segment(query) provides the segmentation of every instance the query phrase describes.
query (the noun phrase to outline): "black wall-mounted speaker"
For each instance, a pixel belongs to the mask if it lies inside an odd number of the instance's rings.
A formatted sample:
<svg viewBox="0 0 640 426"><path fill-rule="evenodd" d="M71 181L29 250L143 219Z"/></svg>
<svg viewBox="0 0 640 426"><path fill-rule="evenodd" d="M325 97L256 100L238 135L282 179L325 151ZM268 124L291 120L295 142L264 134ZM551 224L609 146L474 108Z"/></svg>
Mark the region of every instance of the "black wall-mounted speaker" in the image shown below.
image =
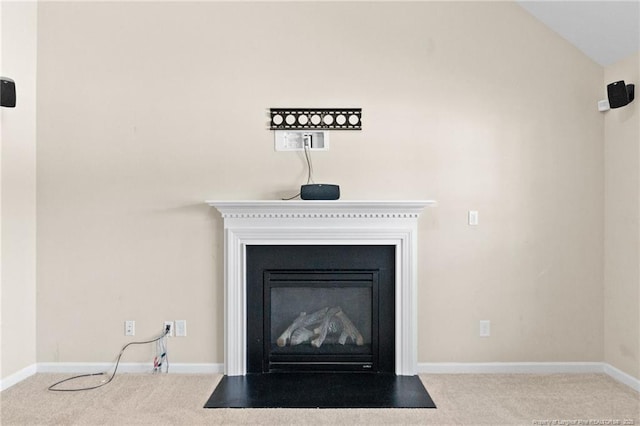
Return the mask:
<svg viewBox="0 0 640 426"><path fill-rule="evenodd" d="M625 106L634 100L634 84L625 85L625 82L622 80L607 85L607 92L610 108L619 108Z"/></svg>
<svg viewBox="0 0 640 426"><path fill-rule="evenodd" d="M301 186L300 197L304 200L336 200L340 198L340 189L338 185L330 184L309 184Z"/></svg>
<svg viewBox="0 0 640 426"><path fill-rule="evenodd" d="M0 106L5 107L16 107L16 95L15 84L13 80L4 77L0 77Z"/></svg>

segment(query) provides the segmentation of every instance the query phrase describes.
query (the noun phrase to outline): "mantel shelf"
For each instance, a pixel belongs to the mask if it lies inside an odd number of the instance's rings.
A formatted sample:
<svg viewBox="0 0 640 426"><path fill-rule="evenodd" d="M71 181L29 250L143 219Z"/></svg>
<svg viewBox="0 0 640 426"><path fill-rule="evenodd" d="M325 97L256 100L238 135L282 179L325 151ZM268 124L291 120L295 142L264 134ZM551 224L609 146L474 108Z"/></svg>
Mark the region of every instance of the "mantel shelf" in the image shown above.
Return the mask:
<svg viewBox="0 0 640 426"><path fill-rule="evenodd" d="M225 201L210 200L205 202L220 211L224 218L247 218L266 217L270 218L313 217L367 218L372 217L417 217L425 207L437 205L434 200L380 200L376 201L360 200L297 200L293 201L273 200L257 200Z"/></svg>

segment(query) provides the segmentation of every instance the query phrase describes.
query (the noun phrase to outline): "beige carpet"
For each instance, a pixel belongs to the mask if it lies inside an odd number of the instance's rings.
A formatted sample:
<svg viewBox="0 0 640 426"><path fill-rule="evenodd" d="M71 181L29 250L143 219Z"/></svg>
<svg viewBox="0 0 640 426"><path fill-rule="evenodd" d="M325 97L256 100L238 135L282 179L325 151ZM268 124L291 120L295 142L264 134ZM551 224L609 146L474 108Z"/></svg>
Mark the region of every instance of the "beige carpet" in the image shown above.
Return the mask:
<svg viewBox="0 0 640 426"><path fill-rule="evenodd" d="M160 425L235 424L314 424L353 425L388 424L406 425L413 424L521 424L526 425L549 424L553 421L585 421L598 424L640 425L640 394L603 374L507 375L421 375L424 384L437 405L438 409L206 409L202 407L220 379L221 375L164 375L120 374L107 386L93 391L56 393L47 391L47 386L67 376L47 374L38 374L0 393L1 401L0 421L1 425L119 425L150 424Z"/></svg>

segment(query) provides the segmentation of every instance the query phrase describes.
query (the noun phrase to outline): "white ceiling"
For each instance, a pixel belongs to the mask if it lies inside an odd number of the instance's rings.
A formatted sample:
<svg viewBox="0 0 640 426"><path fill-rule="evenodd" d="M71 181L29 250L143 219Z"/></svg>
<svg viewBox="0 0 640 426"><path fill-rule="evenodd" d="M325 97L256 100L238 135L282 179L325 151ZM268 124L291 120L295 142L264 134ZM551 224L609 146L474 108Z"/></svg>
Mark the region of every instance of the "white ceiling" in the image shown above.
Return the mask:
<svg viewBox="0 0 640 426"><path fill-rule="evenodd" d="M560 1L532 1L516 0L523 8L571 43L596 62L603 66L608 66L640 50L640 0L616 1L574 1L570 0Z"/></svg>

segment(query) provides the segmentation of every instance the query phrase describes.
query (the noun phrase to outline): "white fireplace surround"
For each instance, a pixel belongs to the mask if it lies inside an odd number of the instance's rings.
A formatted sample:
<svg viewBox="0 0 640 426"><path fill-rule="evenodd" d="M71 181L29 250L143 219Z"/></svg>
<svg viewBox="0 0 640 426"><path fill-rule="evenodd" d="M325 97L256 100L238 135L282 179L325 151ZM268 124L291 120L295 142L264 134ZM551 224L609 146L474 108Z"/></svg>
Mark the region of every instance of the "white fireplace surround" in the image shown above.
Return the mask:
<svg viewBox="0 0 640 426"><path fill-rule="evenodd" d="M224 223L225 334L224 361L225 374L233 376L246 374L247 353L246 312L246 245L395 245L396 258L395 277L395 310L396 314L395 371L398 375L417 375L417 241L418 217L425 207L435 205L432 200L414 201L260 201L206 201L221 213Z"/></svg>

